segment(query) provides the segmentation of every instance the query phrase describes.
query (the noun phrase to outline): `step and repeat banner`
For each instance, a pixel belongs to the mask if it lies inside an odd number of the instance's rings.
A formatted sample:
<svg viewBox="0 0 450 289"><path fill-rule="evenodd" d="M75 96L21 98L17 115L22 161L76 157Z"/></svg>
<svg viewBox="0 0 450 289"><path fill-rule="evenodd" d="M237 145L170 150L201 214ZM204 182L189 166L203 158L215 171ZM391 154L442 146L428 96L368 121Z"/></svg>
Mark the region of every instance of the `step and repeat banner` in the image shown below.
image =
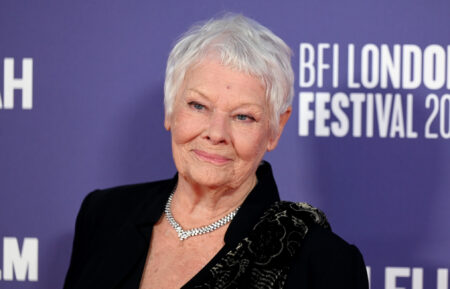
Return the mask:
<svg viewBox="0 0 450 289"><path fill-rule="evenodd" d="M175 40L192 24L228 11L241 13L262 23L286 41L293 50L293 65L296 76L293 114L276 150L265 156L272 166L283 199L309 202L325 211L335 232L358 247L364 255L372 289L448 289L450 261L450 8L449 1L361 1L355 0L333 1L205 1L50 1L2 0L0 4L0 288L61 288L70 258L75 219L83 198L94 189L172 177L175 172L171 154L170 135L163 128L163 84L166 58Z"/></svg>

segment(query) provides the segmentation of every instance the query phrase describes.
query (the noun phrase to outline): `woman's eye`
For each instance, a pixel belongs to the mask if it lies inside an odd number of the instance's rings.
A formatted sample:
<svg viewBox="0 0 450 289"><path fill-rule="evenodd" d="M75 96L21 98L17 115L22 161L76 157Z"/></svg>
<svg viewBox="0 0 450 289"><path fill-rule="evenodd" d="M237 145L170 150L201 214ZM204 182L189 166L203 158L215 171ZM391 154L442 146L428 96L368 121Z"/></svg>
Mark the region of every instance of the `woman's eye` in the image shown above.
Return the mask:
<svg viewBox="0 0 450 289"><path fill-rule="evenodd" d="M252 116L243 114L239 114L235 117L239 120L242 121L253 121L255 120Z"/></svg>
<svg viewBox="0 0 450 289"><path fill-rule="evenodd" d="M188 103L189 105L190 106L196 110L201 110L205 109L205 106L196 102L193 101Z"/></svg>

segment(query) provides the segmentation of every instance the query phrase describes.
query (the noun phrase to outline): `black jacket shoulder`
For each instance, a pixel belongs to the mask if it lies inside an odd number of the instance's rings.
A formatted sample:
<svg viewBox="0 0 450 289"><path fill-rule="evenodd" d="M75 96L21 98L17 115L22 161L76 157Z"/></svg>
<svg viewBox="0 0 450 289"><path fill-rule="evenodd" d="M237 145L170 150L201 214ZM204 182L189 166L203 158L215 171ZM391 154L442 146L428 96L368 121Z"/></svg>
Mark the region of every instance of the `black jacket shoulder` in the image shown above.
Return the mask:
<svg viewBox="0 0 450 289"><path fill-rule="evenodd" d="M344 289L369 289L367 274L362 255L356 246L350 244L331 231L317 226L312 226L305 238L298 256L293 262L285 288Z"/></svg>
<svg viewBox="0 0 450 289"><path fill-rule="evenodd" d="M173 187L174 183L174 179L146 183L122 186L101 190L96 190L88 194L83 201L79 212L77 216L70 265L66 276L64 289L77 288L77 284L86 278L84 278L86 264L92 264L92 256L96 255L106 244L114 243L114 239L117 233L133 224L133 225L156 222L162 214L161 203L164 203Z"/></svg>
<svg viewBox="0 0 450 289"><path fill-rule="evenodd" d="M101 190L96 190L87 195L83 202L79 215L88 214L90 221L99 227L103 227L106 225L116 226L136 218L146 218L139 214L145 204L150 211L154 204L163 198L167 198L167 188L173 185L173 179L137 184L120 186Z"/></svg>

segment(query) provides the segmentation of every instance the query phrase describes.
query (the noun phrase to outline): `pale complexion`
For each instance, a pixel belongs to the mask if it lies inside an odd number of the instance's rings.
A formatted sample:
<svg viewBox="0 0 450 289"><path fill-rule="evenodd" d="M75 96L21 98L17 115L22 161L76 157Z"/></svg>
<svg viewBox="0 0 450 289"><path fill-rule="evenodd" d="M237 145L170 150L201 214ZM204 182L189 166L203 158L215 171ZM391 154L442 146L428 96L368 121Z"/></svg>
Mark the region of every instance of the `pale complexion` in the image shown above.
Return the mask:
<svg viewBox="0 0 450 289"><path fill-rule="evenodd" d="M171 131L173 156L179 175L178 184L172 203L172 212L176 220L186 229L207 225L224 216L240 205L257 182L255 172L265 152L275 148L285 124L290 116L291 108L281 115L278 132L273 133L271 129L269 107L265 95L265 88L257 78L224 66L214 58L208 57L188 71L175 101L172 114L166 117L165 128ZM141 289L158 288L180 288L202 269L224 245L223 239L228 225L210 233L180 241L175 231L163 216L153 228L152 238L146 264L141 282Z"/></svg>

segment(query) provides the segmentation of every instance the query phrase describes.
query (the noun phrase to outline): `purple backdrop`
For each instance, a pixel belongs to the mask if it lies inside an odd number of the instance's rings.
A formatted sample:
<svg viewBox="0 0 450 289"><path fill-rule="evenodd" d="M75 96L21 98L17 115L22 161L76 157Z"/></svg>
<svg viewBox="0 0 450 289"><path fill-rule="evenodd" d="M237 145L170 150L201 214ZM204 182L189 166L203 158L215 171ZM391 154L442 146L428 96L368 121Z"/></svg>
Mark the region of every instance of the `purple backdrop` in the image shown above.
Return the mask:
<svg viewBox="0 0 450 289"><path fill-rule="evenodd" d="M276 150L265 156L272 164L283 199L306 201L325 210L335 232L360 248L370 269L371 288L448 289L448 271L450 260L450 95L450 45L448 37L450 1L357 1L206 1L44 1L1 0L0 7L0 288L60 288L69 262L75 218L83 197L93 189L171 177L175 171L171 158L170 135L163 129L163 83L166 57L176 38L194 22L206 19L225 11L241 12L259 21L284 39L294 51L293 65L296 76L296 90L293 115ZM416 71L421 73L420 84L410 89L402 80L398 86L392 80L397 76L413 78ZM389 62L393 66L386 87L376 80L379 71L388 71ZM355 93L364 98L361 102L361 120L354 121L357 101L351 97ZM384 110L389 123L386 137L380 134ZM373 117L368 116L370 95L379 93L380 97L373 97ZM367 137L367 124L371 120L374 124L373 137ZM345 122L338 111L345 113L349 122L347 131L343 130ZM352 133L359 124L363 130L360 137ZM349 72L349 60L354 57L354 74ZM360 84L359 88L352 88L349 78ZM413 47L417 54L406 54L407 47ZM414 62L410 69L401 66L408 61ZM394 94L391 107L388 102L390 92ZM9 102L15 85L14 103ZM354 44L354 54L349 53L349 45ZM325 70L320 70L320 62L325 63ZM335 54L333 43L340 49ZM301 59L301 47L306 49ZM302 84L299 75L307 82ZM323 84L318 80L323 74Z"/></svg>

